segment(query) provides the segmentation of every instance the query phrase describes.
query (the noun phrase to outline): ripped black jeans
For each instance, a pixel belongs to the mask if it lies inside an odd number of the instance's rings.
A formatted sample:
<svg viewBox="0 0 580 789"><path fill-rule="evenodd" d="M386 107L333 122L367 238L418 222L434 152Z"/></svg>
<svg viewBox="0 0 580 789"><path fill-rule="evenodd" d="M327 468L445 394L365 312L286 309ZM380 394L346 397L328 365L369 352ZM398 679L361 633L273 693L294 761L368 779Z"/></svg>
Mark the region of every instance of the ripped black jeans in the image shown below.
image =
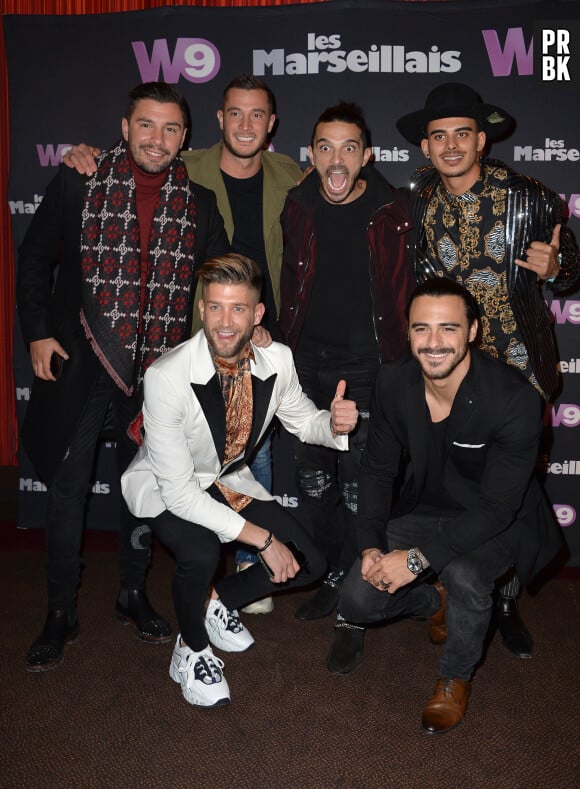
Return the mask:
<svg viewBox="0 0 580 789"><path fill-rule="evenodd" d="M347 381L346 397L355 401L361 415L355 431L349 435L349 449L346 453L324 447L297 442L296 457L298 491L307 508L315 544L325 554L330 571L341 570L347 573L358 553L355 529L355 521L358 503L358 477L368 432L368 409L379 363L378 356L368 357L322 349L299 350L295 357L297 372L303 389L319 408L329 409L339 379Z"/></svg>

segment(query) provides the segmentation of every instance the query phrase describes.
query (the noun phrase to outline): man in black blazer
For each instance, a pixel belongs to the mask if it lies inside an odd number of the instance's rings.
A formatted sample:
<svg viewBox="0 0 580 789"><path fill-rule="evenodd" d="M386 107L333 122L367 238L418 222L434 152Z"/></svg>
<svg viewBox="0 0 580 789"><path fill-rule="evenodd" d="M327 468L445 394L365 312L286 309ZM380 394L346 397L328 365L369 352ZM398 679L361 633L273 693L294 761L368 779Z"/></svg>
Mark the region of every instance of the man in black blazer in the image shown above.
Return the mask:
<svg viewBox="0 0 580 789"><path fill-rule="evenodd" d="M492 594L496 581L514 562L521 581L526 582L558 552L560 536L534 474L541 425L539 396L517 371L471 347L478 330L478 307L469 292L452 280L438 278L425 281L413 294L408 312L411 358L380 367L371 410L369 436L360 481L358 541L362 559L357 560L343 586L339 610L349 622L376 622L404 615L431 618L430 637L442 645L435 693L423 710L422 727L428 733L445 732L463 721L473 670L479 661L492 610ZM395 510L391 513L392 493L402 453L409 459L409 475ZM422 583L429 569L439 575L444 587Z"/></svg>
<svg viewBox="0 0 580 789"><path fill-rule="evenodd" d="M506 136L515 123L504 108L483 101L473 88L461 83L442 83L429 92L423 108L406 115L396 123L400 131L412 144L419 145L430 165L418 169L411 178L413 198L413 236L411 245L417 282L435 276L445 276L460 282L474 295L481 309L481 348L519 370L548 402L562 384L558 369L559 358L550 315L542 286L559 295L575 287L580 279L580 255L573 235L564 220L562 199L537 180L516 172L502 162L483 157L489 143ZM520 583L512 570L500 581L496 615L502 642L511 653L522 658L532 657L533 639L520 616L517 603Z"/></svg>
<svg viewBox="0 0 580 789"><path fill-rule="evenodd" d="M123 472L138 448L127 432L138 433L143 373L152 361L190 336L193 310L195 271L206 259L230 250L213 192L191 182L179 154L187 130L189 111L182 96L165 83L143 83L130 92L120 141L100 157L97 172L89 178L65 167L59 169L34 217L19 252L17 301L24 339L28 343L35 379L22 433L24 445L41 479L49 486L46 534L48 595L48 615L43 629L27 654L27 669L44 672L61 661L65 644L77 638L78 626L75 599L80 576L80 552L85 501L99 436L108 413L112 416L117 444L118 471ZM165 643L171 639L171 628L151 607L145 593L145 578L150 556L150 530L130 515L124 505L120 520L121 586L117 601L117 617L135 624L138 636L148 642ZM53 272L58 262L58 272L53 286Z"/></svg>

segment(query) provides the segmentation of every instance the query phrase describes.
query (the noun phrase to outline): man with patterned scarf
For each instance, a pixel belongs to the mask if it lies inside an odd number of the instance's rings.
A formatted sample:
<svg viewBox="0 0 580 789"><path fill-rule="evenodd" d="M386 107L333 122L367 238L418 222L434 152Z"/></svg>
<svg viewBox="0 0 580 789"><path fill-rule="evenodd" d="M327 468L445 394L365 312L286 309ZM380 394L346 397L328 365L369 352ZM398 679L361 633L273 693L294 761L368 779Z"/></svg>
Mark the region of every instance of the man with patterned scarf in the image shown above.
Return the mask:
<svg viewBox="0 0 580 789"><path fill-rule="evenodd" d="M124 470L137 450L138 416L141 410L143 374L151 362L190 336L195 271L205 260L230 248L212 192L190 181L179 153L187 131L189 112L183 97L167 84L155 82L139 85L130 92L120 141L99 158L97 172L89 178L63 166L50 184L19 251L17 301L24 339L28 343L35 379L22 433L23 443L38 473L48 487L46 537L48 596L48 615L43 629L27 654L28 671L50 670L62 660L64 645L77 639L76 591L80 577L80 556L84 508L97 446L104 422L112 420L115 432L119 473ZM145 579L150 557L151 531L130 515L123 503L120 521L120 586L116 607L119 620L134 623L138 636L147 642L166 643L171 639L171 628L151 607L145 593ZM53 269L58 262L58 271L53 285Z"/></svg>

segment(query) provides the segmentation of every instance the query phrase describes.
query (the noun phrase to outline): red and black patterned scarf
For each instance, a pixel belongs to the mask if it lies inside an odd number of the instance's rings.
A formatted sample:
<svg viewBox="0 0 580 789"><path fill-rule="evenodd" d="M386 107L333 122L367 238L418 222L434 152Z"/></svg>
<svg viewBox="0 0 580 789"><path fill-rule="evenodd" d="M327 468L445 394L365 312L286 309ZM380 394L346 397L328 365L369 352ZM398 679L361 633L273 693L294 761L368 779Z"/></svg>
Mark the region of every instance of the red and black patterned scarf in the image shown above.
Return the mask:
<svg viewBox="0 0 580 789"><path fill-rule="evenodd" d="M97 173L87 182L82 220L81 245L82 297L81 322L96 354L116 384L129 396L140 386L145 370L158 357L187 338L191 308L194 262L193 258L196 226L196 206L185 166L179 157L172 162L160 191L149 238L148 270L142 279L139 233L136 205L136 189L126 143L121 140L114 148L99 157Z"/></svg>

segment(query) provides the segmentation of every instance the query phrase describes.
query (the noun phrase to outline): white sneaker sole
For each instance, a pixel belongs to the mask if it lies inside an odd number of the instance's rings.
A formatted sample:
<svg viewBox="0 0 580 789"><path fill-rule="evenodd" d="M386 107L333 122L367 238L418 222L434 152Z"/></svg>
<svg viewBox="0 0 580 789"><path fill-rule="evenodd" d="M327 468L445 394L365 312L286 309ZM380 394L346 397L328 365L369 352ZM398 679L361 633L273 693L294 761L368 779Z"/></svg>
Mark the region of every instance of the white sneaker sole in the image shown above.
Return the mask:
<svg viewBox="0 0 580 789"><path fill-rule="evenodd" d="M215 637L213 632L210 628L206 628L209 640L212 646L224 652L233 653L242 653L247 651L254 646L255 640L250 635L251 641L249 642L241 643L237 641L230 642L224 641L219 637Z"/></svg>
<svg viewBox="0 0 580 789"><path fill-rule="evenodd" d="M266 614L271 613L274 609L274 603L272 597L267 597L249 604L240 610L247 614Z"/></svg>
<svg viewBox="0 0 580 789"><path fill-rule="evenodd" d="M214 701L210 701L200 695L196 694L190 689L184 687L181 681L182 674L176 669L172 661L169 670L169 674L172 680L181 686L182 694L184 698L190 705L205 708L212 708L229 704L231 700L229 695L219 698ZM225 678L221 681L225 683L228 692L230 691Z"/></svg>

